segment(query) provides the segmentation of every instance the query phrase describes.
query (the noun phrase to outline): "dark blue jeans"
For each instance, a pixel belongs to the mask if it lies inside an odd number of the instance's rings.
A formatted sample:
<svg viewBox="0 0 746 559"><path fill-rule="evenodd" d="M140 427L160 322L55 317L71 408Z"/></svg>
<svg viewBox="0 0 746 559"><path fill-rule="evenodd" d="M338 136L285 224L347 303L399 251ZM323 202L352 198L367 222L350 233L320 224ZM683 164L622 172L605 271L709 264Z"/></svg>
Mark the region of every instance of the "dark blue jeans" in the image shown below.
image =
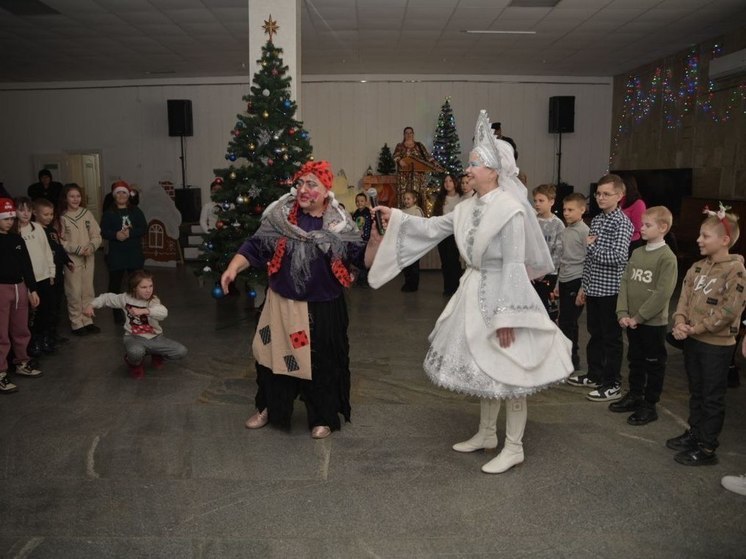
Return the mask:
<svg viewBox="0 0 746 559"><path fill-rule="evenodd" d="M718 446L718 438L723 426L725 414L725 397L727 386L727 375L733 352L733 346L717 346L693 339L689 339L684 350L684 362L689 384L690 397L688 422L693 433L701 445L708 450L715 450Z"/></svg>
<svg viewBox="0 0 746 559"><path fill-rule="evenodd" d="M667 352L665 346L666 325L656 326L638 325L635 329L627 328L628 346L629 379L630 393L643 398L649 403L654 404L659 401L662 390L667 360Z"/></svg>

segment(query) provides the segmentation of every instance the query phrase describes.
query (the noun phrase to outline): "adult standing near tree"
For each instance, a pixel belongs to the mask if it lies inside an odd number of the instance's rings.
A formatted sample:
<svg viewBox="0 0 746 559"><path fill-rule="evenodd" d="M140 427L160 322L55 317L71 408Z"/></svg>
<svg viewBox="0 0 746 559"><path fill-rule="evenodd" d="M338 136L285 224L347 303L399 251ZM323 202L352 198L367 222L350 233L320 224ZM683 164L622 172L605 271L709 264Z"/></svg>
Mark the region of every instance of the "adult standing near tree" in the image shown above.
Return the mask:
<svg viewBox="0 0 746 559"><path fill-rule="evenodd" d="M522 440L527 418L526 397L563 380L573 369L570 353L571 345L548 316L529 280L553 271L553 264L534 211L528 200L525 186L519 182L512 147L492 135L486 110L481 112L476 125L474 147L470 155L467 173L472 178L477 196L463 201L450 214L426 219L405 216L398 210L377 208L389 225L382 240L374 231L366 261L375 255L369 275L370 286L378 287L396 276L401 268L419 258L452 233L467 267L458 289L439 318L429 338L430 346L424 365L425 373L436 385L482 398L479 430L474 437L453 447L458 452L468 452L497 447L496 422L502 400L506 400L506 443L500 454L481 468L486 473L501 473L524 461Z"/></svg>
<svg viewBox="0 0 746 559"><path fill-rule="evenodd" d="M446 172L428 151L423 144L415 140L414 130L410 125L403 129L403 140L395 146L394 157L398 168L397 179L397 197L398 207L404 207L404 194L408 189L417 192L420 196L425 215L431 215L431 201L428 185L433 172ZM406 160L411 158L411 162Z"/></svg>
<svg viewBox="0 0 746 559"><path fill-rule="evenodd" d="M60 194L63 188L62 184L53 180L52 173L47 169L41 169L38 174L38 182L31 184L27 190L28 197L33 201L37 198L45 198L57 206L59 202Z"/></svg>
<svg viewBox="0 0 746 559"><path fill-rule="evenodd" d="M350 388L348 318L343 289L351 285L350 264L362 266L365 244L349 214L339 206L331 192L333 176L329 162L319 161L304 164L294 177L295 188L265 209L260 227L240 248L221 277L221 287L226 294L237 274L251 266L269 270L269 284L266 299L252 346L257 365L256 412L245 422L248 429L260 428L269 423L289 429L294 400L301 395L306 407L312 438L323 439L341 427L340 414L349 422L351 411L349 398Z"/></svg>
<svg viewBox="0 0 746 559"><path fill-rule="evenodd" d="M102 214L101 231L102 237L108 241L108 252L106 261L109 272L109 279L108 292L113 293L122 293L122 284L125 274L130 274L143 268L144 258L142 247L142 237L146 234L147 224L143 211L131 203L135 192L126 181L118 180L112 186L113 205ZM122 309L113 309L115 323L124 324L125 318Z"/></svg>
<svg viewBox="0 0 746 559"><path fill-rule="evenodd" d="M414 157L424 161L436 164L432 156L424 145L420 142L415 140L415 134L412 126L406 126L403 131L403 140L396 145L393 156L394 160L399 168L403 164L402 159L406 157Z"/></svg>

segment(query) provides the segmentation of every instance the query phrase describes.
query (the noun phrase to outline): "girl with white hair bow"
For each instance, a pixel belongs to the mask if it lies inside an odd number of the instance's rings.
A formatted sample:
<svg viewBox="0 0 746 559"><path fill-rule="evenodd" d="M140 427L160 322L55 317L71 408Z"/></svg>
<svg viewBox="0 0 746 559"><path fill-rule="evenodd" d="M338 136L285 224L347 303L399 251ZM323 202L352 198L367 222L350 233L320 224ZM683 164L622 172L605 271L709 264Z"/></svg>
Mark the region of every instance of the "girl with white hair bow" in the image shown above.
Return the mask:
<svg viewBox="0 0 746 559"><path fill-rule="evenodd" d="M492 135L487 111L481 111L476 127L474 144L467 172L478 195L461 203L449 215L427 219L408 216L395 209L377 208L387 226L386 235L370 239L378 250L369 250L366 258L375 254L369 276L370 286L379 287L397 275L401 269L420 258L447 236L454 234L459 251L467 266L459 287L440 316L429 338L430 346L424 364L425 373L436 385L481 398L481 414L478 432L470 439L452 446L458 452L497 448L496 423L502 400L506 400L506 441L500 454L481 468L486 473L501 473L524 461L522 440L527 418L526 396L561 382L573 369L570 355L571 343L550 319L530 281L552 271L553 264L525 187L517 178L518 171L510 145Z"/></svg>

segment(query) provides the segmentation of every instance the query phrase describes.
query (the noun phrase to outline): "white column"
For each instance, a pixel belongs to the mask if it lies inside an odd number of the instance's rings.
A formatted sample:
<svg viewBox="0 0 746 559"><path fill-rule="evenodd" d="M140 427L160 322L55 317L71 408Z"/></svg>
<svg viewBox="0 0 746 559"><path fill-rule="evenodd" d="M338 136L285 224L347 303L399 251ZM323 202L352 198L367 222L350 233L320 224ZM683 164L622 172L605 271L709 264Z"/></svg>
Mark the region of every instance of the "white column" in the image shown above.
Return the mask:
<svg viewBox="0 0 746 559"><path fill-rule="evenodd" d="M295 118L300 119L301 108L300 89L301 61L301 28L300 24L301 16L300 0L247 0L248 6L249 40L249 76L250 80L260 67L256 61L261 58L262 48L270 36L264 33L263 24L271 15L279 27L278 33L272 35L272 41L276 47L283 49L282 57L283 61L288 67L288 74L291 79L291 95L298 105Z"/></svg>

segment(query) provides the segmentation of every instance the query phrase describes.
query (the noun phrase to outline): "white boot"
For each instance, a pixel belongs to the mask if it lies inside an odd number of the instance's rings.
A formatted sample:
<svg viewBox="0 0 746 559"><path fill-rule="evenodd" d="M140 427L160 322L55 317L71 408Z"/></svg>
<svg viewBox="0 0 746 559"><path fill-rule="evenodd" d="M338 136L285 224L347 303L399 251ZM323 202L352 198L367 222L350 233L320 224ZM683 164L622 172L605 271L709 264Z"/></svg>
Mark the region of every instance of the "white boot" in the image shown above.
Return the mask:
<svg viewBox="0 0 746 559"><path fill-rule="evenodd" d="M525 397L506 402L506 433L505 446L498 456L484 465L481 470L486 473L502 473L523 462L524 458L522 440L527 419L527 406Z"/></svg>
<svg viewBox="0 0 746 559"><path fill-rule="evenodd" d="M498 446L498 441L496 433L496 423L500 408L500 399L482 399L480 402L480 419L479 430L473 437L466 441L454 444L452 448L458 452L472 452L483 449L494 449Z"/></svg>

